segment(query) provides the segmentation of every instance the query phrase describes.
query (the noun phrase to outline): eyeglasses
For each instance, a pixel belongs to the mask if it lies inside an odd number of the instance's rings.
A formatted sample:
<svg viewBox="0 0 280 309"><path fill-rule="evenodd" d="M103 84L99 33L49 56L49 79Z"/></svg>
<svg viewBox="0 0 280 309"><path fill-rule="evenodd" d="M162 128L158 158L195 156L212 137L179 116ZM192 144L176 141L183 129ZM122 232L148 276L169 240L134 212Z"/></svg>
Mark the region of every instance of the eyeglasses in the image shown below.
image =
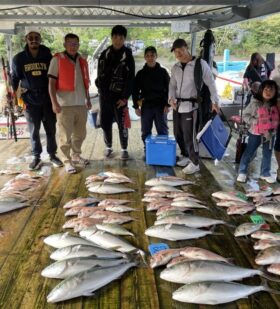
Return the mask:
<svg viewBox="0 0 280 309"><path fill-rule="evenodd" d="M29 36L26 38L30 41L40 41L41 37L39 36Z"/></svg>

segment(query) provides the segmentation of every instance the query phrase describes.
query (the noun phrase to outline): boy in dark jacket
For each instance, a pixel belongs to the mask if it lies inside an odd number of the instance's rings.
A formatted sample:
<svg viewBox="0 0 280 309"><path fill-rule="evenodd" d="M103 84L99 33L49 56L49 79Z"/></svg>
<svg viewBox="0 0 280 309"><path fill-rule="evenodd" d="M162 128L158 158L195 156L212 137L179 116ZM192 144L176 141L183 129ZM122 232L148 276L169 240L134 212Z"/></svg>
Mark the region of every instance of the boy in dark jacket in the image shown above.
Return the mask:
<svg viewBox="0 0 280 309"><path fill-rule="evenodd" d="M144 52L144 56L146 63L142 69L137 73L135 78L132 96L133 98L133 106L138 116L141 116L141 122L142 138L145 150L145 138L152 133L153 121L155 124L158 135L168 135L167 116L169 107L168 102L168 96L169 76L166 69L162 68L158 62L156 62L157 56L157 51L155 47L149 45ZM145 153L144 158L145 160Z"/></svg>
<svg viewBox="0 0 280 309"><path fill-rule="evenodd" d="M45 46L41 44L41 36L38 29L29 27L26 31L26 45L23 51L19 53L13 58L12 67L12 76L11 81L14 92L16 92L21 81L22 98L25 104L25 117L26 117L29 129L33 156L34 156L33 160L29 166L30 171L40 168L41 162L40 156L42 152L42 147L40 139L40 127L42 122L46 133L47 141L47 151L50 157L50 160L55 167L59 167L63 165L59 158L56 157L57 146L55 137L56 133L56 117L52 110L52 106L48 91L48 79L47 75L48 69L52 56L50 50Z"/></svg>
<svg viewBox="0 0 280 309"><path fill-rule="evenodd" d="M128 130L127 117L129 117L127 103L132 91L132 87L135 71L135 65L131 50L124 45L127 33L126 27L119 25L113 27L111 33L112 45L110 46L102 52L98 61L98 70L96 82L96 86L98 87L100 102L100 124L103 131L106 149L104 154L106 158L110 157L113 151L112 146L112 126L115 119L118 125L121 148L122 148L121 159L125 160L129 158L127 149L128 143Z"/></svg>

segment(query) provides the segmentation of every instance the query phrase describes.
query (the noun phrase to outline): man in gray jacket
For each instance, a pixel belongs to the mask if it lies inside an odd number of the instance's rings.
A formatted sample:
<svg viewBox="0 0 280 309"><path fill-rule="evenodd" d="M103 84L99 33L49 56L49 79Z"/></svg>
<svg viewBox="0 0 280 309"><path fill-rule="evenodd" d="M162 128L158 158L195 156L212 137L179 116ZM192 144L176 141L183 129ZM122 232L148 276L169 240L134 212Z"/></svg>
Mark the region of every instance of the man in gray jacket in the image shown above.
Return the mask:
<svg viewBox="0 0 280 309"><path fill-rule="evenodd" d="M187 174L192 174L200 170L199 166L198 145L196 139L196 133L198 110L197 95L197 91L194 79L194 70L197 59L190 54L186 41L183 39L176 39L173 43L171 52L174 52L175 56L178 61L173 67L171 71L171 77L169 87L169 103L178 113L176 121L176 126L178 126L178 132L182 132L185 148L189 156L189 160L185 160L186 166L182 171ZM209 89L211 95L212 107L212 111L218 112L219 110L218 102L219 100L214 78L210 68L207 63L207 62L201 59L202 79Z"/></svg>

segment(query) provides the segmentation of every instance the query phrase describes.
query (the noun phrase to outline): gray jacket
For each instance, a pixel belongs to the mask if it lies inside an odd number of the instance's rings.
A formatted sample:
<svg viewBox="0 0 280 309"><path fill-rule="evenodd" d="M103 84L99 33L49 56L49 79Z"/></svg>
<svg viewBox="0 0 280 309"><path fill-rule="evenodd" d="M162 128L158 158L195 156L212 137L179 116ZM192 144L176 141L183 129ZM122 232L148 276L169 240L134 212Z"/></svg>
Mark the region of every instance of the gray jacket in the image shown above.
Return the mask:
<svg viewBox="0 0 280 309"><path fill-rule="evenodd" d="M197 98L197 92L194 80L194 70L196 59L194 59L186 64L184 71L182 70L182 66L180 62L176 63L171 70L171 77L169 85L169 99L174 98L174 99L181 98ZM204 83L208 86L211 96L211 101L214 103L219 103L219 98L217 92L215 81L213 75L209 66L205 60L201 60L202 72L202 78ZM179 113L183 113L190 112L198 108L198 104L196 103L194 104L190 102L180 102Z"/></svg>

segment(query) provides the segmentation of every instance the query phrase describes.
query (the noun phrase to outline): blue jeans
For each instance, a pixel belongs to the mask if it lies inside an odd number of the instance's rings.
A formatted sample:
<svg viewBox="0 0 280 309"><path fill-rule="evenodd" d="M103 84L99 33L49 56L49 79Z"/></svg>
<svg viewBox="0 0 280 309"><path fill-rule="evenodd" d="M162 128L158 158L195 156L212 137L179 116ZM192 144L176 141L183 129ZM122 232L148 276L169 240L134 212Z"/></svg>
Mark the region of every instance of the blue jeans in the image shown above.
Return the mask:
<svg viewBox="0 0 280 309"><path fill-rule="evenodd" d="M249 164L259 146L261 145L263 136L257 135L256 135L249 133L249 137L247 146L242 156L239 167L239 174L247 174ZM262 145L262 152L261 171L260 176L265 176L263 177L271 176L270 172L271 168L271 160L273 148L274 141L274 137L273 136L272 141L264 142Z"/></svg>

